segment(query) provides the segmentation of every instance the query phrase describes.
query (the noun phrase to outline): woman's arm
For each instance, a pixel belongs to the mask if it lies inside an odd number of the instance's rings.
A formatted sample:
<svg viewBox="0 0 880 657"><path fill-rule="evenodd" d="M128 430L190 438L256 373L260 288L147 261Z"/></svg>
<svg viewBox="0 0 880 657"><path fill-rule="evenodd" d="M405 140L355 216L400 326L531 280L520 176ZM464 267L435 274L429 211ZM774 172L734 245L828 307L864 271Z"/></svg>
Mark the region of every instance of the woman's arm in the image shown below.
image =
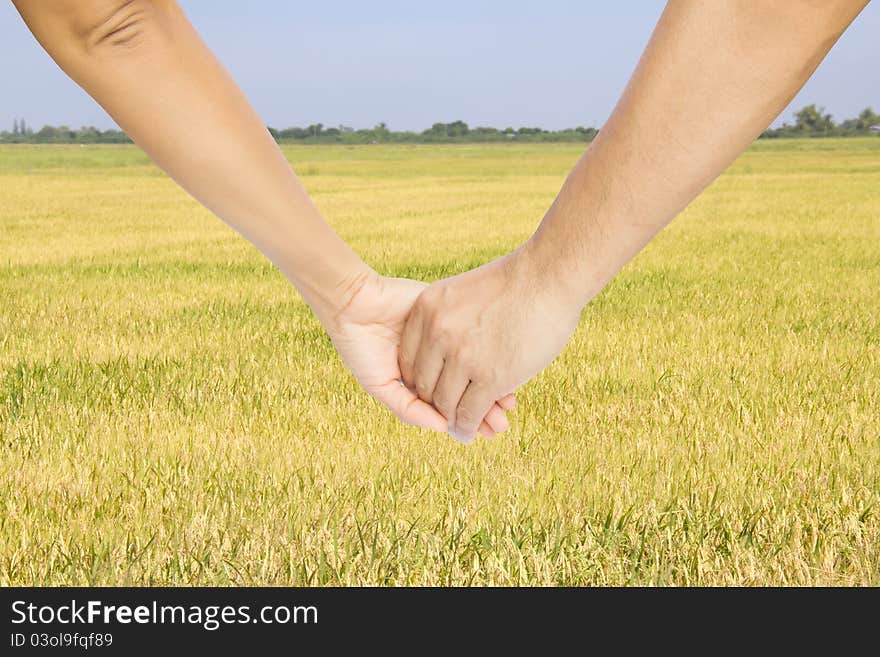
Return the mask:
<svg viewBox="0 0 880 657"><path fill-rule="evenodd" d="M449 418L451 431L470 437L490 401L528 381L559 354L574 330L581 310L609 280L741 153L779 113L803 85L845 29L868 2L864 0L670 0L636 70L607 123L569 177L533 238L516 252L476 270L428 287L413 308L401 342L401 368L405 381Z"/></svg>
<svg viewBox="0 0 880 657"><path fill-rule="evenodd" d="M174 0L12 0L30 29L58 65L90 94L175 181L268 256L294 284L326 327L344 360L365 388L406 422L444 430L444 418L398 383L397 346L405 317L420 288L414 282L383 279L354 254L322 218L269 133L234 81L201 39ZM498 430L507 427L500 408L494 407L488 419ZM355 314L350 307L355 294L374 301L375 309L359 303Z"/></svg>
<svg viewBox="0 0 880 657"><path fill-rule="evenodd" d="M126 133L180 185L268 256L296 286L323 322L342 309L371 270L326 224L255 111L222 65L207 48L174 0L13 0L31 31L62 69L102 105Z"/></svg>

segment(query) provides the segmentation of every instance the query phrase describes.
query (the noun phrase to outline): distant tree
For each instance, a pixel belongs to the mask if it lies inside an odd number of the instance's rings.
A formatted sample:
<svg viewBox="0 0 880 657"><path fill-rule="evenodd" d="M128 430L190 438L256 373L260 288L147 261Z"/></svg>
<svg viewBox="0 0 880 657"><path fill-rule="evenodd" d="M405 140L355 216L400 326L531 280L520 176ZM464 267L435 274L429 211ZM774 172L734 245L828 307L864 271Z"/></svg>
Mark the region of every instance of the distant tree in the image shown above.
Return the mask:
<svg viewBox="0 0 880 657"><path fill-rule="evenodd" d="M431 128L423 132L423 134L438 137L444 137L444 138L448 136L448 131L447 124L443 123L434 123Z"/></svg>
<svg viewBox="0 0 880 657"><path fill-rule="evenodd" d="M58 143L63 141L68 132L67 126L55 127L46 125L34 134L34 139L36 143Z"/></svg>
<svg viewBox="0 0 880 657"><path fill-rule="evenodd" d="M469 128L468 124L461 120L457 120L447 125L447 136L454 138L466 136L469 132Z"/></svg>
<svg viewBox="0 0 880 657"><path fill-rule="evenodd" d="M796 121L795 125L796 129L803 132L822 133L826 133L834 128L834 123L830 114L824 114L824 108L817 108L815 104L811 104L798 111L795 115Z"/></svg>
<svg viewBox="0 0 880 657"><path fill-rule="evenodd" d="M457 120L450 123L434 123L430 129L426 130L421 134L430 141L434 141L461 140L472 133L467 123L461 120ZM485 135L478 132L474 135L476 141L485 140ZM478 130L486 131L486 127Z"/></svg>
<svg viewBox="0 0 880 657"><path fill-rule="evenodd" d="M868 107L860 113L855 126L857 130L869 130L872 126L880 124L880 115L874 113L871 107Z"/></svg>
<svg viewBox="0 0 880 657"><path fill-rule="evenodd" d="M380 122L372 129L373 135L373 141L381 142L382 141L389 141L391 134L385 122Z"/></svg>

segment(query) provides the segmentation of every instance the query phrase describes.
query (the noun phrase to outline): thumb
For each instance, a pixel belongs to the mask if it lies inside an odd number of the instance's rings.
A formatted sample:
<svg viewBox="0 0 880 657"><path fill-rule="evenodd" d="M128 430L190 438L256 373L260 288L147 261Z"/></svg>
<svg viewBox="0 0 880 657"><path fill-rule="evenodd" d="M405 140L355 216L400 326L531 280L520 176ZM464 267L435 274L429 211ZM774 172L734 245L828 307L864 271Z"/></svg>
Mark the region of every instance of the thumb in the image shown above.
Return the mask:
<svg viewBox="0 0 880 657"><path fill-rule="evenodd" d="M436 409L419 398L398 380L393 380L376 388L373 393L376 398L390 409L399 420L407 424L428 428L443 433L448 433L448 422Z"/></svg>

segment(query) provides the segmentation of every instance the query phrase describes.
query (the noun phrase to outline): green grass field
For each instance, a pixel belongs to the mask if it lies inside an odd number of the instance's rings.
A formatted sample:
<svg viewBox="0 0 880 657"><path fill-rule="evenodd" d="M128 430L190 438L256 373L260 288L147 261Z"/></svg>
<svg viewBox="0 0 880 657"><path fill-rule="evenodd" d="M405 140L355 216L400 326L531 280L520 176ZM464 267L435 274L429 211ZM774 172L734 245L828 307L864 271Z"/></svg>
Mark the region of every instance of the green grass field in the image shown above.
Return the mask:
<svg viewBox="0 0 880 657"><path fill-rule="evenodd" d="M133 147L3 147L0 159L0 585L221 584L599 584L880 584L880 139L759 142L588 306L574 340L555 363L520 392L511 432L465 449L448 437L402 426L357 387L297 293L260 254L182 192ZM330 222L381 273L432 280L465 270L508 251L530 235L583 148L575 145L300 147L285 151Z"/></svg>

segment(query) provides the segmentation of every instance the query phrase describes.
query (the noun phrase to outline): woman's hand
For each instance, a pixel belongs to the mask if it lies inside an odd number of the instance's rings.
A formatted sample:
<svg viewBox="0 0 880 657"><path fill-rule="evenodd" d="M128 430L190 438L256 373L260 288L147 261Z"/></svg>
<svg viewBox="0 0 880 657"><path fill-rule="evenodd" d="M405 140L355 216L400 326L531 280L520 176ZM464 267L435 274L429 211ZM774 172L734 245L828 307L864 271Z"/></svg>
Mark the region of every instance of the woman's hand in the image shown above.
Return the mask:
<svg viewBox="0 0 880 657"><path fill-rule="evenodd" d="M371 271L344 309L325 324L331 339L340 356L367 393L384 403L402 422L447 433L448 421L432 406L419 398L401 383L401 375L398 363L398 348L407 317L415 301L426 287L424 283L406 279L383 277ZM477 422L481 434L490 437L509 428L509 423L502 409L511 409L514 405L513 395L506 395L496 404L494 398Z"/></svg>

